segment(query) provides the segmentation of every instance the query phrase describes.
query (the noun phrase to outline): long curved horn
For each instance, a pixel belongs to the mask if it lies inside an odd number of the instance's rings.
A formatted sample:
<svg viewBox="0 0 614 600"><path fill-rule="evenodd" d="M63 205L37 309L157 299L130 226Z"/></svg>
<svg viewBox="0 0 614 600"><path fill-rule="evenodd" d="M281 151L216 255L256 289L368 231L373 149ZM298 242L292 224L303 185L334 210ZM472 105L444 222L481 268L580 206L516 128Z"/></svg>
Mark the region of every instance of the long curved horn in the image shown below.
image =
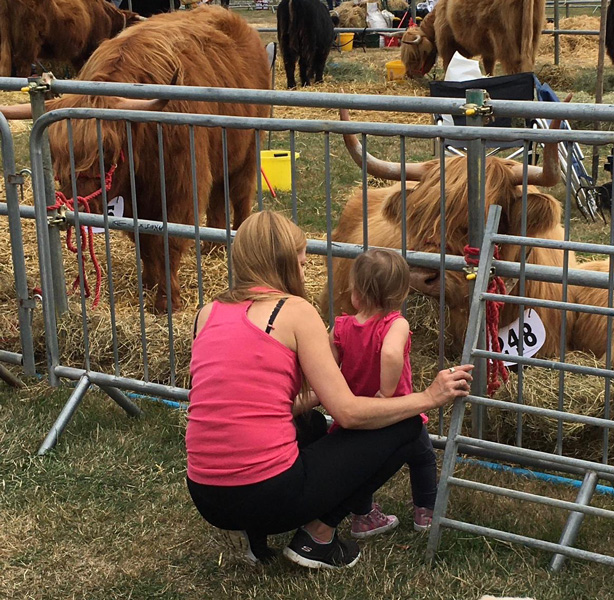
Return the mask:
<svg viewBox="0 0 614 600"><path fill-rule="evenodd" d="M546 187L551 187L557 184L560 179L558 147L558 143L555 142L544 145L543 167L528 166L528 184ZM515 185L523 185L523 166L520 164L512 168L512 178ZM551 120L550 129L558 129L561 123L560 119ZM574 95L570 93L562 102L569 102Z"/></svg>
<svg viewBox="0 0 614 600"><path fill-rule="evenodd" d="M401 181L403 172L401 163L397 163L380 160L367 153L366 158L367 161L366 168L367 173L379 178L397 181ZM355 134L343 134L344 141L350 155L354 161L361 169L363 168L362 151L362 146ZM406 180L419 181L425 171L424 163L406 163L405 168ZM340 109L340 119L344 121L350 121L348 109Z"/></svg>
<svg viewBox="0 0 614 600"><path fill-rule="evenodd" d="M125 110L161 111L165 108L169 101L164 99L128 99L122 98L119 104L114 108ZM168 85L174 85L177 83L179 76L179 69L176 69L174 72Z"/></svg>
<svg viewBox="0 0 614 600"><path fill-rule="evenodd" d="M126 110L140 110L159 111L164 109L169 100L164 100L156 99L152 100L132 99L121 99L119 104L114 108ZM21 104L6 106L0 106L0 112L9 120L23 120L32 118L32 108L30 103Z"/></svg>
<svg viewBox="0 0 614 600"><path fill-rule="evenodd" d="M23 103L25 104L8 105L4 106L0 106L0 112L4 115L6 119L11 120L17 120L32 119L32 107L30 103Z"/></svg>
<svg viewBox="0 0 614 600"><path fill-rule="evenodd" d="M403 45L404 44L411 45L415 45L419 44L423 36L416 34L416 38L414 40L410 41L402 40Z"/></svg>
<svg viewBox="0 0 614 600"><path fill-rule="evenodd" d="M124 110L160 111L163 110L170 100L158 99L128 99L122 98L118 104L113 108Z"/></svg>

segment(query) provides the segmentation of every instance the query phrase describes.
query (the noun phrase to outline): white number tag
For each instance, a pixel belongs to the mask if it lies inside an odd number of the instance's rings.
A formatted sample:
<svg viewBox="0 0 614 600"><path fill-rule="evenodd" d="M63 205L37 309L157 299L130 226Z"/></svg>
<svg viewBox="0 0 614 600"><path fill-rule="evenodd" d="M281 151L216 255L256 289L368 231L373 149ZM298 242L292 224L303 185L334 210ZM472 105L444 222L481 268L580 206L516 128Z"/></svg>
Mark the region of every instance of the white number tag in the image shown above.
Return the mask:
<svg viewBox="0 0 614 600"><path fill-rule="evenodd" d="M522 340L523 346L523 357L530 357L535 355L544 344L546 340L546 333L544 325L541 319L536 311L532 309L526 309L524 315L524 320ZM502 353L512 356L519 356L520 335L519 332L519 318L509 325L499 330L499 342ZM504 361L505 365L517 364L512 361Z"/></svg>
<svg viewBox="0 0 614 600"><path fill-rule="evenodd" d="M107 212L108 216L115 217L123 217L124 211L124 199L121 195L110 200L107 205ZM104 232L104 228L98 227L92 227L92 233L100 233Z"/></svg>

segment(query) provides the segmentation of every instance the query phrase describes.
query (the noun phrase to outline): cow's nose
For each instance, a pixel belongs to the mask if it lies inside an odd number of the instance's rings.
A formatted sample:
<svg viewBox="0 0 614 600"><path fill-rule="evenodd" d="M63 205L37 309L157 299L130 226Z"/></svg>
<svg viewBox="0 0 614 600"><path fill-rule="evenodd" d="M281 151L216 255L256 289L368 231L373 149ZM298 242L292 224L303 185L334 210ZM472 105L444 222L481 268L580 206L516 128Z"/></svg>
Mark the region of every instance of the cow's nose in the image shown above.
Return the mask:
<svg viewBox="0 0 614 600"><path fill-rule="evenodd" d="M440 293L440 281L441 277L439 271L422 270L418 271L413 271L410 275L410 288L427 295L438 297Z"/></svg>

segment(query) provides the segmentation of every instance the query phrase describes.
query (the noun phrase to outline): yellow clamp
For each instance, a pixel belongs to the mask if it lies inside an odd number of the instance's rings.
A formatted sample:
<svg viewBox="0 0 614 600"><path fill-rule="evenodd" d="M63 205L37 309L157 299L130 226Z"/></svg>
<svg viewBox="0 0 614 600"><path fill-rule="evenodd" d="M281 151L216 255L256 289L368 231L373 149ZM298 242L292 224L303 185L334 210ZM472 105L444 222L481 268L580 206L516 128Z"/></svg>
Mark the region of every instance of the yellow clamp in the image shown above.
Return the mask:
<svg viewBox="0 0 614 600"><path fill-rule="evenodd" d="M471 281L475 280L477 276L477 270L475 266L469 266L462 269L465 273L466 280Z"/></svg>
<svg viewBox="0 0 614 600"><path fill-rule="evenodd" d="M22 87L20 91L23 93L28 93L32 91L38 87L38 84L34 82L30 82L27 86Z"/></svg>

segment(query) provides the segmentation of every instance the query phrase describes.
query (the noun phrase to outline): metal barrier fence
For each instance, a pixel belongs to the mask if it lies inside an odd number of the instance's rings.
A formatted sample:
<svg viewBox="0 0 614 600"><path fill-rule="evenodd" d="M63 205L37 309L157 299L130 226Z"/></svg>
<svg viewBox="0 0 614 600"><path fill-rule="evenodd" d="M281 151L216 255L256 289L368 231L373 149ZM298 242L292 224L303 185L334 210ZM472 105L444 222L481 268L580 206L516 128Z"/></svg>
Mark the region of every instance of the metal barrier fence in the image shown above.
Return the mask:
<svg viewBox="0 0 614 600"><path fill-rule="evenodd" d="M142 249L155 235L162 249L166 290L172 290L170 268L173 239L191 240L195 247L189 254L191 270L196 271L194 304L202 304L209 293L207 284L216 289L232 276L230 261L232 232L230 226L231 205L228 139L235 130L254 130L254 145L260 150L259 132L283 132L290 146L291 189L284 205L270 203L275 208L286 208L301 225L301 179L294 152L306 146L306 140L317 136L323 171L309 174L309 188L320 187L326 214L326 240L309 238L308 253L326 257L331 315L333 308L333 259L354 257L374 243L368 221L363 222L361 243L350 244L332 240L334 159L330 150L343 133L361 135L364 159L370 146L397 156L405 164L409 140L453 139L466 141L469 153L467 164L469 214L477 215L469 222L472 245L483 226L485 196L483 166L484 145L489 142L521 140L521 144L556 142L589 144L613 144L614 134L606 132L482 128L478 126L456 127L285 119L249 119L227 116L79 108L57 110L38 118L31 132L31 153L49 379L56 386L61 378L79 382L41 447L41 455L53 447L91 385L97 385L132 416L141 412L122 392L127 390L181 401L187 399L186 380L177 369L177 349L188 345L192 314L173 313L171 291L163 318L152 316L152 298L143 291ZM440 526L468 527L446 519L448 482L455 483L450 455L458 450L571 473L596 472L601 479L613 480L614 474L606 431L611 427L609 382L612 375L609 345L603 369L565 363L565 345L561 346L561 362L517 357L517 363L602 377L605 386L604 417L584 417L566 410L563 402L558 411L523 406L521 383L516 403L485 398L485 371L476 381L470 402L500 410L511 410L603 428L603 461L566 458L561 427L555 453L531 450L519 427L513 444L493 444L480 421L474 423L471 437L459 435L463 405L454 409L451 441L447 446L443 488L429 550L432 556L438 546ZM110 122L120 122L126 141L124 161L128 168L128 185L122 193L135 218L109 215L106 179L110 165L99 158L97 177L101 191L102 215L85 213L77 204L59 219L48 220L48 208L56 203L45 183L44 135L52 125L66 121L73 197L77 195L76 155L73 125L82 120L90 121L96 131L99 157L104 157L104 127ZM115 96L318 107L457 114L465 112L465 100L240 90L56 81L50 84L53 91ZM197 216L192 223L172 223L167 217L168 199L165 191L170 176L184 176L190 179L192 214L196 214L199 194L196 173L201 168L195 142L204 130L220 130L223 159L223 201L226 229L201 228ZM534 302L524 296L525 280L560 283L565 290L574 286L612 290L612 274L569 267L528 264L525 253L518 262L494 261L498 276L519 279L520 295L506 297L528 307ZM71 300L68 315L57 314L50 235L61 224L75 226L79 294ZM163 218L158 221L139 219L137 199L143 173L137 173L135 141L144 126L154 129L160 167L148 174L160 186ZM494 101L489 103L496 115L584 120L614 120L614 108L606 106ZM400 191L399 246L412 267L444 272L461 272L468 266L463 256L446 256L444 243L439 254L412 250L406 238L411 187L402 175ZM105 308L97 317L87 297L82 227L102 227L104 240L95 243L106 260L103 271ZM612 247L526 239L526 221L515 239L495 235L496 227L490 223L485 243L551 245L568 255L570 251L610 253ZM571 304L565 295L546 306L563 311L561 339L566 340L566 311L585 311L608 318L608 345L611 341L612 292L603 306ZM167 162L165 131L179 126L189 133L180 161ZM199 242L224 244L227 252L218 257L212 277L205 282L202 276L214 267L214 255L204 255ZM494 354L471 341L463 358L481 361ZM440 323L446 323L446 277L440 277ZM125 347L126 321L135 322L136 349ZM565 239L569 239L571 187L568 179L565 207ZM481 265L476 284L481 302L489 298L481 288L490 270ZM442 143L439 159L441 190L445 190L447 166ZM467 340L480 329L481 317L472 309ZM369 205L367 172L362 170L362 211ZM136 244L127 248L114 232L130 232ZM258 208L266 206L264 184L258 177ZM439 214L446 215L446 193L439 200ZM129 360L137 358L138 367L131 374L127 372ZM159 341L157 353L163 357L153 361L151 345ZM596 554L566 552L571 555L598 560ZM446 220L441 219L441 240L447 239ZM106 368L98 365L102 353L109 357ZM135 290L125 309L128 286ZM612 516L596 509L587 509L592 514ZM79 337L68 339L68 331L78 331ZM559 393L564 396L566 382L562 378ZM440 331L440 350L444 349L444 332ZM521 202L527 203L526 179ZM476 525L472 532L491 534ZM447 440L442 435L435 440L441 446ZM446 358L440 353L438 365L442 367ZM126 273L117 274L118 263ZM262 166L257 152L257 169ZM528 168L527 152L523 170Z"/></svg>

